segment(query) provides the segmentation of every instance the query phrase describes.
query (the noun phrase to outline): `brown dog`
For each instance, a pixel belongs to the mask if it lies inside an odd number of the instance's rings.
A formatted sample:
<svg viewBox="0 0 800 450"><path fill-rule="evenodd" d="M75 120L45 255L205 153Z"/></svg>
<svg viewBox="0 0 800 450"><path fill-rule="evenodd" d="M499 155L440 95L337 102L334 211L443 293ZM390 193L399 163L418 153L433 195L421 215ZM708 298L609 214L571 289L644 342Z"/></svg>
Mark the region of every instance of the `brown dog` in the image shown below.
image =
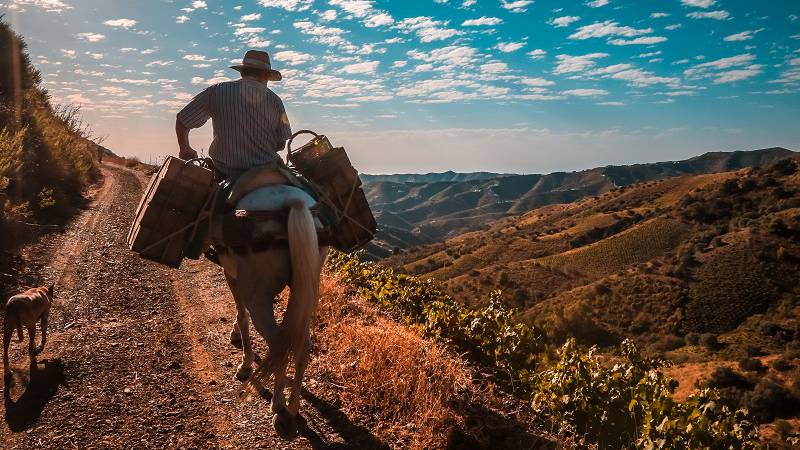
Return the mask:
<svg viewBox="0 0 800 450"><path fill-rule="evenodd" d="M12 297L6 302L3 339L4 349L3 359L4 367L4 376L9 377L11 373L8 352L14 330L16 330L20 343L23 339L23 326L27 327L29 338L29 354L31 367L36 364L36 355L42 351L45 346L49 312L51 307L54 290L54 284L47 287L33 288ZM36 321L41 321L41 329L42 333L41 344L35 347Z"/></svg>

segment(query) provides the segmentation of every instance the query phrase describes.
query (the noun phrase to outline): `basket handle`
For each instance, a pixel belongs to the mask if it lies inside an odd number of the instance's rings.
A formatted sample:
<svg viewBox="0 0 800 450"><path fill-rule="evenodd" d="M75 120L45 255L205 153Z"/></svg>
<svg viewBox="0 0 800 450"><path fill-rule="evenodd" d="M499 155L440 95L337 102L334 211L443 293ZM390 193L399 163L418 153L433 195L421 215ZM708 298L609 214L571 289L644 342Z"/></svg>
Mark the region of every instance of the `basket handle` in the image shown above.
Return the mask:
<svg viewBox="0 0 800 450"><path fill-rule="evenodd" d="M292 149L291 146L294 139L298 136L302 134L311 134L315 137L319 137L318 134L310 130L300 130L293 134L288 141L287 146L287 152L286 163L289 164L292 153Z"/></svg>

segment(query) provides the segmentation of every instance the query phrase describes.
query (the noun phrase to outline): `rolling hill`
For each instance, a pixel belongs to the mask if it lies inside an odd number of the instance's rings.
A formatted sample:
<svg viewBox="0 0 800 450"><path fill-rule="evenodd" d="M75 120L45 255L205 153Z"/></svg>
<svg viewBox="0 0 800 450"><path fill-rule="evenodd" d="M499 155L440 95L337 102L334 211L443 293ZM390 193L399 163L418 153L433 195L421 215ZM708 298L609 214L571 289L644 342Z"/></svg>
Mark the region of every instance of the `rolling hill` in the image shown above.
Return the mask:
<svg viewBox="0 0 800 450"><path fill-rule="evenodd" d="M655 345L666 336L682 336L689 332L719 334L733 331L756 314L780 323L784 320L775 308L798 299L797 280L800 275L800 159L795 156L761 168L750 168L699 175L685 175L613 188L607 193L569 203L544 206L521 215L498 220L486 230L467 233L439 243L405 251L383 260L400 271L440 280L453 297L474 305L484 304L494 289L503 289L505 303L524 310L523 320L540 326L556 341L571 334L589 343L613 343L629 335L649 345ZM707 155L698 167L709 170L762 161L755 153L747 155ZM624 173L663 173L662 169L646 167ZM691 160L674 165L692 167Z"/></svg>
<svg viewBox="0 0 800 450"><path fill-rule="evenodd" d="M618 187L677 176L721 172L774 163L795 153L783 148L769 148L754 151L712 152L686 160L622 166L609 166L575 172L560 172L543 175L506 175L487 173L458 174L453 172L439 174L375 175L362 175L365 192L379 222L380 231L376 240L367 250L375 258L387 257L398 250L440 242L467 232L486 228L502 218L526 213L534 209L549 205L568 203L584 198L602 194Z"/></svg>

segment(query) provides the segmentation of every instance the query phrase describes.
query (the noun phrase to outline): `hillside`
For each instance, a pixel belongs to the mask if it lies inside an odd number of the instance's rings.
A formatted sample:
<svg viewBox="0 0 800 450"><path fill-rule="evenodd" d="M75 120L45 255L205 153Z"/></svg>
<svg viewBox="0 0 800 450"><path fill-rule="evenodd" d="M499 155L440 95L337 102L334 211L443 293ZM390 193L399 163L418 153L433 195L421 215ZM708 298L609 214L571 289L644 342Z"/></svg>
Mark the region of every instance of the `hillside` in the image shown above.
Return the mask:
<svg viewBox="0 0 800 450"><path fill-rule="evenodd" d="M81 120L78 109L70 106L51 104L49 94L41 85L41 75L31 64L25 50L25 44L0 17L0 210L0 250L6 249L10 243L18 243L27 236L37 232L36 223L52 223L69 215L74 207L83 201L82 193L87 186L97 180L100 174L96 164L97 144L91 140L91 132Z"/></svg>
<svg viewBox="0 0 800 450"><path fill-rule="evenodd" d="M612 343L624 336L638 336L648 344L664 335L732 331L751 315L764 312L792 294L800 269L800 177L795 159L787 159L766 168L751 168L711 174L681 176L614 189L599 196L565 204L545 206L517 217L502 219L485 231L470 232L438 244L403 252L384 261L404 272L439 279L453 296L471 304L481 304L495 288L503 289L505 303L528 310L524 318L550 329L551 334L573 334L582 328L570 329L570 311L590 311L594 336L607 336ZM725 168L732 161L726 157L713 163Z"/></svg>
<svg viewBox="0 0 800 450"><path fill-rule="evenodd" d="M501 218L521 214L548 205L572 202L583 198L602 194L618 187L676 176L720 172L772 163L795 153L784 148L770 148L752 151L722 152L707 153L687 160L622 166L609 166L576 172L560 172L543 175L506 175L484 179L491 174L463 174L460 180L456 173L418 175L362 176L365 192L381 227L378 238L367 250L375 257L386 257L397 250L435 243L471 231L487 228Z"/></svg>

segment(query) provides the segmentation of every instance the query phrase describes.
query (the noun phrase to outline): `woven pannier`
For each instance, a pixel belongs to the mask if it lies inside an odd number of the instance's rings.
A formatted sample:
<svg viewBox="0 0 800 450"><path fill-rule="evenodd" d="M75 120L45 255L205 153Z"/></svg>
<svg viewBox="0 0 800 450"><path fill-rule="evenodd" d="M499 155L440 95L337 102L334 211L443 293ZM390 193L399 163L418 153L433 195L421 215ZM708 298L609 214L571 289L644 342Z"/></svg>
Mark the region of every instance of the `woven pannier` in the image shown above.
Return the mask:
<svg viewBox="0 0 800 450"><path fill-rule="evenodd" d="M291 167L309 181L318 192L320 199L331 211L335 222L331 224L332 244L338 250L349 253L362 247L373 239L377 230L377 224L361 186L361 182L344 149L340 147L333 147L327 137L307 130L303 130L294 134L287 145L288 151L287 160ZM304 145L295 150L291 149L292 142L299 134L311 134L315 137Z"/></svg>
<svg viewBox="0 0 800 450"><path fill-rule="evenodd" d="M184 257L184 251L194 232L194 225L215 188L214 175L209 168L202 166L201 160L186 161L172 157L168 157L158 172L154 174L145 192L137 209L134 221L128 235L128 247L143 257L174 268L179 267Z"/></svg>

